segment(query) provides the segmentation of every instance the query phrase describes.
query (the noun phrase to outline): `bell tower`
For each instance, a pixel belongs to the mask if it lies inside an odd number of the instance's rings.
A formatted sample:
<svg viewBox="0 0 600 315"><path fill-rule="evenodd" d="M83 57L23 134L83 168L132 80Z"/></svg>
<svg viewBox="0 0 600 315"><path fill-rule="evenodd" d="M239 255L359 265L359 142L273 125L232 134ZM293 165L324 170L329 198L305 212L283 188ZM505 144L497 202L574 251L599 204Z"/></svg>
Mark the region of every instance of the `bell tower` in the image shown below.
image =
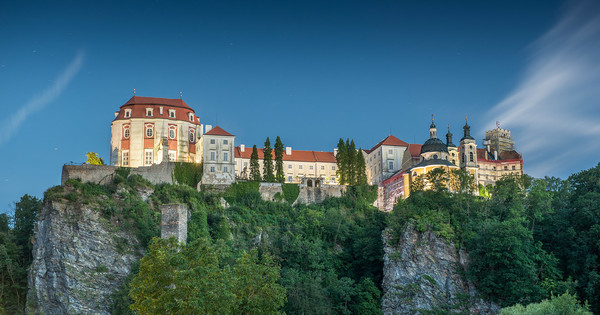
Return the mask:
<svg viewBox="0 0 600 315"><path fill-rule="evenodd" d="M466 122L463 128L464 134L459 144L460 164L461 169L468 171L476 176L476 170L478 166L477 161L477 155L476 142L474 138L470 134L470 127L466 118Z"/></svg>

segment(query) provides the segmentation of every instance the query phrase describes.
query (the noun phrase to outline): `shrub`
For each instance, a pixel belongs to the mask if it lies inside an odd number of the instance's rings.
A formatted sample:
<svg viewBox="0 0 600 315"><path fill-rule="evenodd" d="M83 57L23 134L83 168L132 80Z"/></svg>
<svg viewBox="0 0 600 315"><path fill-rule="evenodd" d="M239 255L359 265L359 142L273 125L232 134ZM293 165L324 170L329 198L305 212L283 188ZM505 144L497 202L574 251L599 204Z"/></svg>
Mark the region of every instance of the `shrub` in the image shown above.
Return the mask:
<svg viewBox="0 0 600 315"><path fill-rule="evenodd" d="M282 186L283 196L286 201L290 203L293 203L298 198L299 192L299 186L298 184L294 184L284 183Z"/></svg>
<svg viewBox="0 0 600 315"><path fill-rule="evenodd" d="M203 173L203 165L196 163L187 163L179 162L175 164L173 176L176 183L183 185L187 185L196 188L197 184L201 181Z"/></svg>

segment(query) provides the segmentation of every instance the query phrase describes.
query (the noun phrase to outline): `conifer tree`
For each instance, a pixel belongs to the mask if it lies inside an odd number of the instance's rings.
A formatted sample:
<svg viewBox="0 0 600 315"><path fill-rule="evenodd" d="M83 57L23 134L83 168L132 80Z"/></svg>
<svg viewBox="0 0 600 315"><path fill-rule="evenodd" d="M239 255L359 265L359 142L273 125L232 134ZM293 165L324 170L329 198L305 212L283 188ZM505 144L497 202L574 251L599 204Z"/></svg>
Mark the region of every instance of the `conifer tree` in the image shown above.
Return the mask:
<svg viewBox="0 0 600 315"><path fill-rule="evenodd" d="M346 146L342 138L340 138L337 146L338 150L336 157L337 163L337 173L340 186L346 184Z"/></svg>
<svg viewBox="0 0 600 315"><path fill-rule="evenodd" d="M283 160L284 146L279 136L277 136L276 141L274 147L275 155L275 159L276 181L282 184L285 180L283 166Z"/></svg>
<svg viewBox="0 0 600 315"><path fill-rule="evenodd" d="M357 153L357 169L356 167L357 173L357 183L358 185L362 185L367 184L366 167L366 163L364 157L362 153L362 149L360 147Z"/></svg>
<svg viewBox="0 0 600 315"><path fill-rule="evenodd" d="M275 182L275 177L273 168L272 151L271 145L269 137L268 136L264 144L263 153L264 154L263 161L263 180L266 182Z"/></svg>
<svg viewBox="0 0 600 315"><path fill-rule="evenodd" d="M250 161L250 180L255 181L261 181L261 177L260 168L258 160L258 153L256 145L254 145L253 148Z"/></svg>
<svg viewBox="0 0 600 315"><path fill-rule="evenodd" d="M357 171L356 167L357 155L358 154L354 141L352 140L349 145L348 147L347 158L347 182L351 185L356 185Z"/></svg>

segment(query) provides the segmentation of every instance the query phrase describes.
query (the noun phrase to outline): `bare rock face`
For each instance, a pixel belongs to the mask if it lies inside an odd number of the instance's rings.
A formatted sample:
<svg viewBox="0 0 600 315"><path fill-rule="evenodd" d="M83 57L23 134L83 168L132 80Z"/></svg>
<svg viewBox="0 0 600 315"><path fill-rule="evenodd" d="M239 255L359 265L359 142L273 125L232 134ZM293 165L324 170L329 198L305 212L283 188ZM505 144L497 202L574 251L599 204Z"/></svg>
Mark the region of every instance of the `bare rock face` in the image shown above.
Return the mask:
<svg viewBox="0 0 600 315"><path fill-rule="evenodd" d="M102 217L98 210L88 208L86 205L78 205L66 202L51 201L44 203L34 233L33 261L29 273L27 312L38 314L109 314L111 303L111 295L121 284L125 277L129 274L132 263L140 258L142 253L134 250L138 242L136 237L127 233L115 231L115 227Z"/></svg>
<svg viewBox="0 0 600 315"><path fill-rule="evenodd" d="M432 232L417 232L410 226L405 229L397 244L391 244L391 237L389 231L384 232L384 268L382 310L384 314L421 314L430 311L442 311L446 313L493 314L499 313L499 307L492 303L484 301L477 297L475 287L468 281L464 280L460 273L464 271L469 257L464 250L457 250L455 244L437 236Z"/></svg>

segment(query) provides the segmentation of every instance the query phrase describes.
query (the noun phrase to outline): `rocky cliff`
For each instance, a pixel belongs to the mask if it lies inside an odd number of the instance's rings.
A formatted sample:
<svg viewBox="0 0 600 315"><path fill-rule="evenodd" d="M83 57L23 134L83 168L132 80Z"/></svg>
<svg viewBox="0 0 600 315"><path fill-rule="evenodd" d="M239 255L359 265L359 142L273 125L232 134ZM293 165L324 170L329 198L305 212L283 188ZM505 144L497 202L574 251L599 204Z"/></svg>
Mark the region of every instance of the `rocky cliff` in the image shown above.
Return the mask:
<svg viewBox="0 0 600 315"><path fill-rule="evenodd" d="M478 299L474 286L469 282L464 280L460 273L465 270L468 259L467 253L463 250L457 250L455 244L437 236L432 232L417 232L409 225L399 238L398 242L393 245L390 231L384 232L384 269L382 309L384 314L417 314L429 311L440 311L446 313L496 314L500 311L497 305Z"/></svg>
<svg viewBox="0 0 600 315"><path fill-rule="evenodd" d="M132 263L141 257L141 253L135 250L138 239L129 233L118 231L101 214L99 210L87 205L64 201L46 201L39 215L34 234L33 260L29 275L28 313L45 314L108 314L112 303L111 295L129 273Z"/></svg>

